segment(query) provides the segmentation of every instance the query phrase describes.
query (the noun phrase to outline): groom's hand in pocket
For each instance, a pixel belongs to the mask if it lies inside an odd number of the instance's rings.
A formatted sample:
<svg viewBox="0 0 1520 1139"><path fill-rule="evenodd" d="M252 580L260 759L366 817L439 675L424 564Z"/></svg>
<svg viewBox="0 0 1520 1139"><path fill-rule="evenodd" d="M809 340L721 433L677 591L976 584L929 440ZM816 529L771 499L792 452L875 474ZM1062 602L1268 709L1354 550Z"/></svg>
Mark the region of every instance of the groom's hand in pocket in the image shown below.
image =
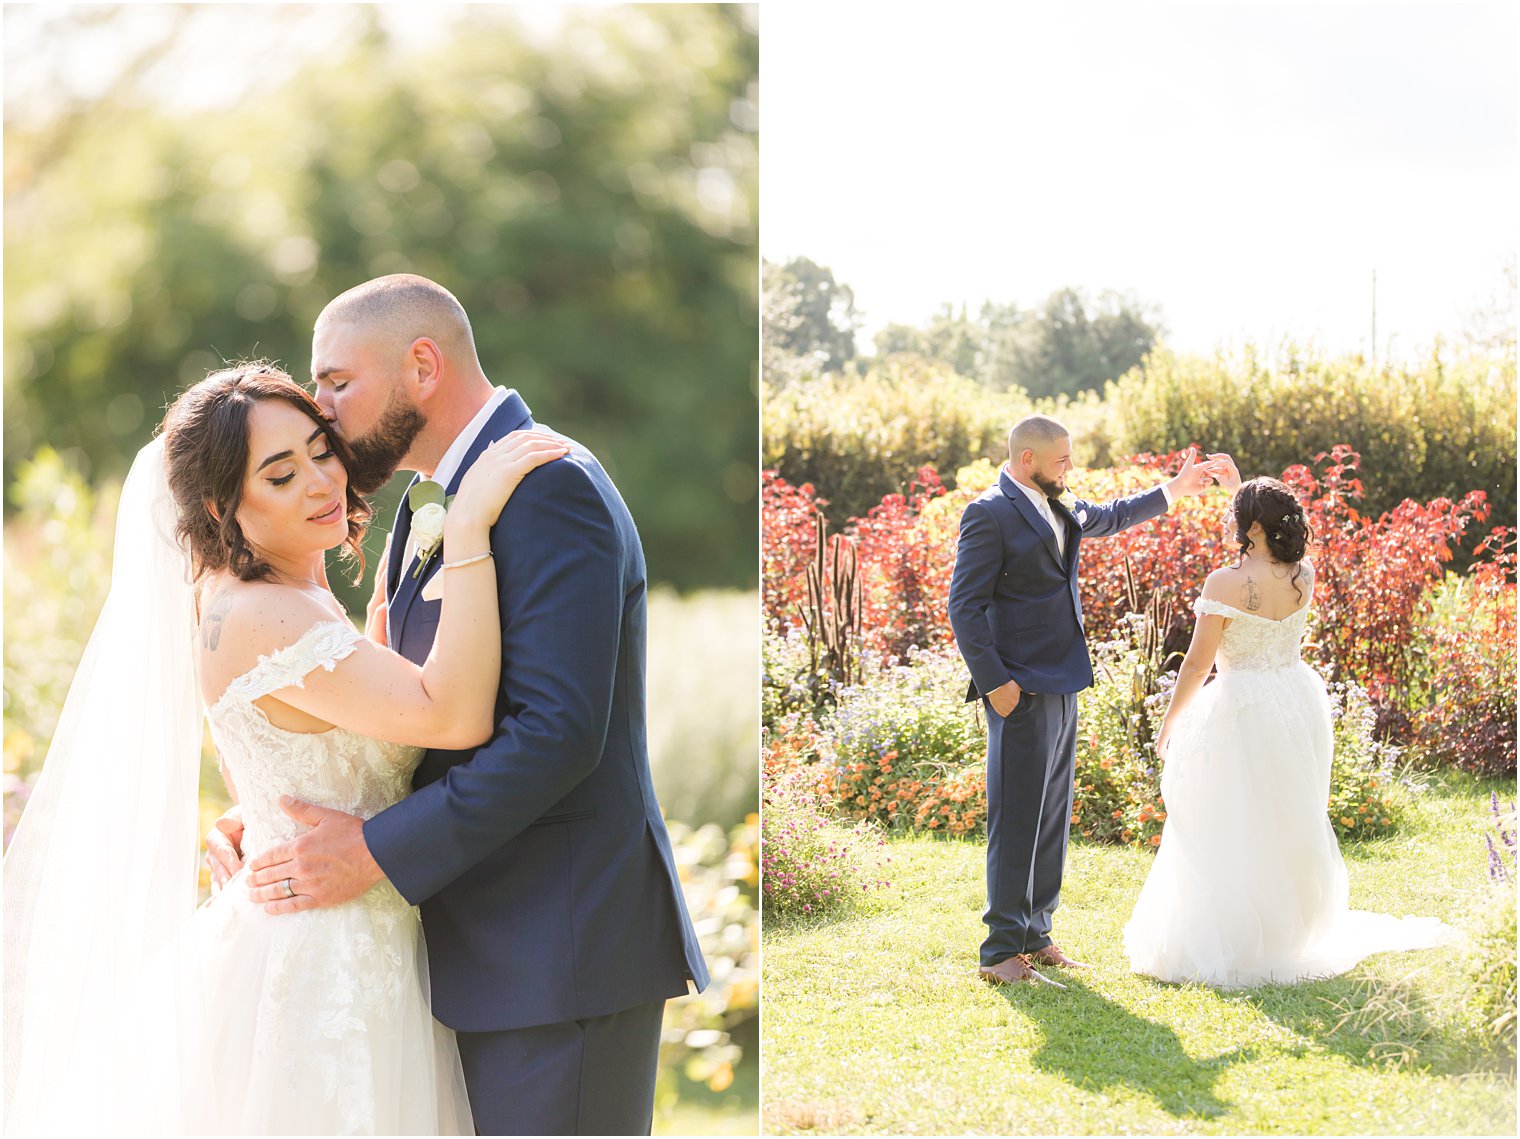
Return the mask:
<svg viewBox="0 0 1520 1139"><path fill-rule="evenodd" d="M363 835L363 820L347 813L309 804L290 796L281 796L280 805L288 816L311 829L296 838L269 848L250 863L249 886L250 898L274 915L339 905L359 896L385 877L371 855Z"/></svg>
<svg viewBox="0 0 1520 1139"><path fill-rule="evenodd" d="M1022 696L1021 687L1014 680L1010 680L1000 687L988 693L988 699L994 711L1001 717L1007 718L1016 708Z"/></svg>

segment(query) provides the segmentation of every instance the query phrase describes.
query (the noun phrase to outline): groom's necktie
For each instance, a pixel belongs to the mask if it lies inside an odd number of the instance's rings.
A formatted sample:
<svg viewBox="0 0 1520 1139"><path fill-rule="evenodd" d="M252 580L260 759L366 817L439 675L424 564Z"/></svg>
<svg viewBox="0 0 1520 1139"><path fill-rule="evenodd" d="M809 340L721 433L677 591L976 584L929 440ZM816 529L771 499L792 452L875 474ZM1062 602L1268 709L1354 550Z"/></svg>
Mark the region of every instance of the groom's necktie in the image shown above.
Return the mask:
<svg viewBox="0 0 1520 1139"><path fill-rule="evenodd" d="M1045 497L1040 504L1042 512L1054 535L1060 557L1064 560L1065 556L1066 535L1064 523L1059 517L1049 499Z"/></svg>

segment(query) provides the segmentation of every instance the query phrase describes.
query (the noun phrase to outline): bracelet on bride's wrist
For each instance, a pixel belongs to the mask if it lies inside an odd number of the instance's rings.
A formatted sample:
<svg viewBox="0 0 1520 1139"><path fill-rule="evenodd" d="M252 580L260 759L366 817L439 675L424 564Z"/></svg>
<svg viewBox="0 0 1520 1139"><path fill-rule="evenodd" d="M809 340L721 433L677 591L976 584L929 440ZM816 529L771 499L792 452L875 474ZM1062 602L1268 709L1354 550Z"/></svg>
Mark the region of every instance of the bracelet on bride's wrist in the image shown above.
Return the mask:
<svg viewBox="0 0 1520 1139"><path fill-rule="evenodd" d="M453 562L445 562L440 569L446 570L470 565L484 561L493 558L493 552L489 551L477 555Z"/></svg>

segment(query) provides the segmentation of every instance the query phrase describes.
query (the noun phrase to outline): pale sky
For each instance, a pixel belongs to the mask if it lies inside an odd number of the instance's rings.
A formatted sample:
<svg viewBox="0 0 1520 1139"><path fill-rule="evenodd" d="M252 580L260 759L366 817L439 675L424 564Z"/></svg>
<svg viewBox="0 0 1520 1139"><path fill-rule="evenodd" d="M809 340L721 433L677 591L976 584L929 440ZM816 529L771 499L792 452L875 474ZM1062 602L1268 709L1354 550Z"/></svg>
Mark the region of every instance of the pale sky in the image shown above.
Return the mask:
<svg viewBox="0 0 1520 1139"><path fill-rule="evenodd" d="M1520 28L1515 4L1265 3L1160 4L1144 0L1125 4L782 4L762 8L762 254L771 261L807 255L853 287L867 336L887 322L920 323L944 302L1010 301L1032 307L1058 286L1128 290L1161 307L1173 346L1200 352L1250 339L1312 338L1331 352L1368 350L1375 269L1378 357L1416 355L1496 292L1518 241L1517 68Z"/></svg>

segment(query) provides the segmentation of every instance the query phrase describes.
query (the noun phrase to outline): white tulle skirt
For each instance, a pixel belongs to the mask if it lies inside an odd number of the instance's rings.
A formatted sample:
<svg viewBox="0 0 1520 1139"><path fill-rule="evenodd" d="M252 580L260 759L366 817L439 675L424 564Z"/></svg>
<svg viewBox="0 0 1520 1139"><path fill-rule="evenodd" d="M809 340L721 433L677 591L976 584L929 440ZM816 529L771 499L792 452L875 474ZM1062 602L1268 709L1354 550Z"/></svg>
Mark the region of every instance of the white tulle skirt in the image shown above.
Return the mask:
<svg viewBox="0 0 1520 1139"><path fill-rule="evenodd" d="M1455 932L1435 918L1399 918L1349 909L1347 875L1327 813L1333 740L1329 701L1323 682L1311 668L1301 663L1286 669L1226 672L1204 687L1176 724L1160 786L1167 815L1158 854L1124 933L1124 948L1134 971L1168 981L1240 987L1334 976L1379 951L1425 948L1450 940Z"/></svg>
<svg viewBox="0 0 1520 1139"><path fill-rule="evenodd" d="M76 1134L458 1135L474 1133L454 1036L429 1013L426 965L418 915L386 882L345 906L272 917L250 902L241 874L185 923L176 945L166 946L138 991L105 998L112 1007L88 1010L86 1036L74 1050L73 1071L20 1091L8 1124L11 1133Z"/></svg>

